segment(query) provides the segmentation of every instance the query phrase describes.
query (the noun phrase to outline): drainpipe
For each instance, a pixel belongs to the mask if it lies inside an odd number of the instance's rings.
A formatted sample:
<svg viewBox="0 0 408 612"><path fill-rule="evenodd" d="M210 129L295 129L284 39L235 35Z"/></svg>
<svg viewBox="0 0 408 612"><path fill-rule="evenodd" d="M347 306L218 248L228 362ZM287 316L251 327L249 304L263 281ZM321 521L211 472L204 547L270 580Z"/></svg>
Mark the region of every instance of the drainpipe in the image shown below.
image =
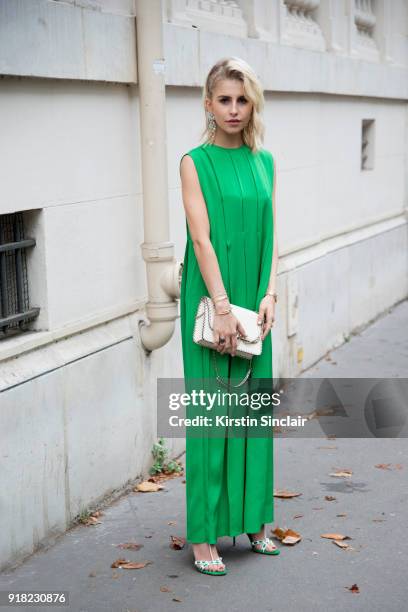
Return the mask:
<svg viewBox="0 0 408 612"><path fill-rule="evenodd" d="M174 259L174 244L169 241L169 225L167 148L165 110L165 64L163 54L163 16L162 0L136 0L136 27L138 83L140 106L141 154L142 164L144 231L144 241L141 245L142 255L146 263L148 298L146 305L146 315L150 323L140 319L139 324L142 345L147 353L164 346L173 334L178 313L178 305L175 300L180 297L180 283L182 264Z"/></svg>

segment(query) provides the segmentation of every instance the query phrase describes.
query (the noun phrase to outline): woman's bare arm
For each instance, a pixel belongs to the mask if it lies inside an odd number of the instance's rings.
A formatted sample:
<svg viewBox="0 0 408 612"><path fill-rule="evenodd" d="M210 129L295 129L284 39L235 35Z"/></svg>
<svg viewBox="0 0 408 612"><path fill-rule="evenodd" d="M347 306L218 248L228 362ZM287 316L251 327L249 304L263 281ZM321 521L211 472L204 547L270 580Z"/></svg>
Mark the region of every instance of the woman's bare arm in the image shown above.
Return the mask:
<svg viewBox="0 0 408 612"><path fill-rule="evenodd" d="M217 257L210 239L210 228L206 204L201 189L196 169L191 156L185 155L182 160L180 166L180 172L182 184L182 194L183 202L194 250L201 273L211 298L226 292L222 278ZM219 310L224 310L225 306L224 302L219 302L223 307Z"/></svg>
<svg viewBox="0 0 408 612"><path fill-rule="evenodd" d="M203 196L194 162L190 156L184 155L180 165L180 172L182 184L182 192L183 202L194 250L201 273L211 298L213 299L217 296L226 293L217 257L210 239L210 227L206 204ZM217 349L220 353L231 352L232 356L236 354L237 340L237 332L246 336L245 329L232 312L228 314L220 314L230 307L229 296L214 303L215 311L213 334ZM226 339L223 344L217 345L220 337Z"/></svg>

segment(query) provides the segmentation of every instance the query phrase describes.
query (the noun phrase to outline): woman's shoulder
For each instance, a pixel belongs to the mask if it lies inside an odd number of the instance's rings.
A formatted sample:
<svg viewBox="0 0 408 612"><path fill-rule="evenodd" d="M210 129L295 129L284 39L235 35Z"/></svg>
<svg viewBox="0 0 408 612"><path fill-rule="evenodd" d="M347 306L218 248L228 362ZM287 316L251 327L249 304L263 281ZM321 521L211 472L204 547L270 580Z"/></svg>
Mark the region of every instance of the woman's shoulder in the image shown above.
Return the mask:
<svg viewBox="0 0 408 612"><path fill-rule="evenodd" d="M194 162L198 161L200 157L202 154L202 146L200 145L186 151L181 155L180 160L180 165L182 161L186 156L187 156L191 157Z"/></svg>

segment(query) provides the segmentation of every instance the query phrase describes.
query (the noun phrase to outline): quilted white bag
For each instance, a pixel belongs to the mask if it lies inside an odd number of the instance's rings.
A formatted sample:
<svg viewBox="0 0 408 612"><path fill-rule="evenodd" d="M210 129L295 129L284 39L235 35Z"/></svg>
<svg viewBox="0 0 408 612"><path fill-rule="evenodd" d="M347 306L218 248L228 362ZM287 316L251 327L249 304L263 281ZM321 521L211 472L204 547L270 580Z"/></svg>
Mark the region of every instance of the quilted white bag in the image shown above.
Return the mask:
<svg viewBox="0 0 408 612"><path fill-rule="evenodd" d="M261 323L258 324L258 312L230 303L232 314L239 320L246 332L246 336L237 335L237 344L236 355L244 358L250 360L249 368L243 380L237 385L231 385L234 387L238 387L245 383L249 376L252 368L252 360L253 356L260 355L262 351L261 329ZM213 354L214 364L217 375L217 380L226 386L225 382L220 378L216 364L215 355L217 346L214 341L213 330L213 326L215 310L214 305L210 297L206 296L202 296L199 303L196 316L193 337L194 342L208 348L214 349Z"/></svg>

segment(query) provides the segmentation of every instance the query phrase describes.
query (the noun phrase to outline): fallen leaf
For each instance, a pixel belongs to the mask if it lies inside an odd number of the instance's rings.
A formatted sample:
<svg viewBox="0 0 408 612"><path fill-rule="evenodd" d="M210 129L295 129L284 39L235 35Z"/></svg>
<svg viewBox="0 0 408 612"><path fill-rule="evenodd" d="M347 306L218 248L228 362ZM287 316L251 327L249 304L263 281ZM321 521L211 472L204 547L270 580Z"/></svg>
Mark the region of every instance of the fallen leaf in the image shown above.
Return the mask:
<svg viewBox="0 0 408 612"><path fill-rule="evenodd" d="M172 592L171 589L166 586L161 586L160 589L161 592Z"/></svg>
<svg viewBox="0 0 408 612"><path fill-rule="evenodd" d="M321 536L319 537L325 538L337 540L351 539L350 537L345 535L333 533L329 533L325 534L321 534Z"/></svg>
<svg viewBox="0 0 408 612"><path fill-rule="evenodd" d="M379 519L372 519L372 522L384 522L385 520L386 519L381 519L381 518Z"/></svg>
<svg viewBox="0 0 408 612"><path fill-rule="evenodd" d="M294 515L293 518L294 519L300 518L304 516L301 514L297 514L299 515Z"/></svg>
<svg viewBox="0 0 408 612"><path fill-rule="evenodd" d="M392 470L393 469L397 469L399 470L403 468L403 465L401 464L395 464L395 467L393 468L388 466L392 466L392 464L391 463L385 464L381 463L375 465L376 468Z"/></svg>
<svg viewBox="0 0 408 612"><path fill-rule="evenodd" d="M334 496L326 495L325 498L327 501L332 501L336 500L336 497Z"/></svg>
<svg viewBox="0 0 408 612"><path fill-rule="evenodd" d="M294 530L288 529L285 530L278 527L271 531L276 535L276 536L283 544L287 544L292 545L300 541L301 537L299 533L295 532Z"/></svg>
<svg viewBox="0 0 408 612"><path fill-rule="evenodd" d="M340 513L335 516L339 517L346 517L347 515L347 513Z"/></svg>
<svg viewBox="0 0 408 612"><path fill-rule="evenodd" d="M121 564L129 562L125 559L121 558L119 558L111 564L111 568L116 568L120 566Z"/></svg>
<svg viewBox="0 0 408 612"><path fill-rule="evenodd" d="M343 549L348 549L352 550L352 547L348 544L344 542L335 540L333 540L332 543L338 546Z"/></svg>
<svg viewBox="0 0 408 612"><path fill-rule="evenodd" d="M116 546L122 549L126 549L139 550L144 545L135 543L129 542L131 543L127 543L119 544Z"/></svg>
<svg viewBox="0 0 408 612"><path fill-rule="evenodd" d="M359 588L357 584L354 584L350 587L344 587L346 588L352 592L355 593L360 593Z"/></svg>
<svg viewBox="0 0 408 612"><path fill-rule="evenodd" d="M329 408L321 408L317 410L314 410L310 413L302 414L302 417L308 420L310 420L324 416L330 416L335 414L335 412L334 408L327 407Z"/></svg>
<svg viewBox="0 0 408 612"><path fill-rule="evenodd" d="M97 520L97 517L93 515L90 516L82 523L86 526L91 526L99 524L103 523L102 522Z"/></svg>
<svg viewBox="0 0 408 612"><path fill-rule="evenodd" d="M336 477L351 477L352 473L352 471L347 469L343 469L341 470L337 470L336 472L328 474L331 476Z"/></svg>
<svg viewBox="0 0 408 612"><path fill-rule="evenodd" d="M139 569L143 568L147 565L152 563L151 561L135 562L131 562L125 559L121 558L119 558L111 564L111 568L120 568L118 567L125 569Z"/></svg>
<svg viewBox="0 0 408 612"><path fill-rule="evenodd" d="M146 561L144 562L129 562L120 566L123 569L141 569L145 567L147 565L153 563L150 561Z"/></svg>
<svg viewBox="0 0 408 612"><path fill-rule="evenodd" d="M174 521L170 521L166 524L170 525L174 525L177 523Z"/></svg>
<svg viewBox="0 0 408 612"><path fill-rule="evenodd" d="M171 535L170 537L171 541L170 544L170 548L177 550L181 550L185 546L186 540L184 537L175 536Z"/></svg>
<svg viewBox="0 0 408 612"><path fill-rule="evenodd" d="M292 492L285 490L274 490L274 497L283 498L291 498L302 495L302 493L298 493Z"/></svg>
<svg viewBox="0 0 408 612"><path fill-rule="evenodd" d="M155 492L165 488L157 483L149 481L142 481L144 482L138 484L133 490L137 492Z"/></svg>
<svg viewBox="0 0 408 612"><path fill-rule="evenodd" d="M173 599L172 597L172 601L178 602L182 602L183 600L179 598L174 597Z"/></svg>
<svg viewBox="0 0 408 612"><path fill-rule="evenodd" d="M182 469L178 471L167 471L165 467L160 473L153 475L148 479L148 481L155 482L165 481L170 479L177 478L184 476L183 469L184 469L182 465L179 461L175 461Z"/></svg>

